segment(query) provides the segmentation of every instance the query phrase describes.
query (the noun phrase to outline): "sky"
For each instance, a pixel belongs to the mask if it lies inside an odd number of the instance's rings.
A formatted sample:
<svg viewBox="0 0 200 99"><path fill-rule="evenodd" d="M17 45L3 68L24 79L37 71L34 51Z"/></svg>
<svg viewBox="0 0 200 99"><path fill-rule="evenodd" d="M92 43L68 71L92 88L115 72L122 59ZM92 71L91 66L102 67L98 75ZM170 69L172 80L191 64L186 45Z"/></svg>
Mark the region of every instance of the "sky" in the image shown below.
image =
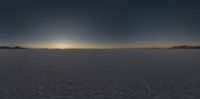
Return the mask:
<svg viewBox="0 0 200 99"><path fill-rule="evenodd" d="M0 0L0 45L17 46L22 46L34 48L108 48L139 47L137 48L146 47L162 47L187 44L190 45L200 45L200 1L188 1L180 0L182 1L170 0L107 0Z"/></svg>

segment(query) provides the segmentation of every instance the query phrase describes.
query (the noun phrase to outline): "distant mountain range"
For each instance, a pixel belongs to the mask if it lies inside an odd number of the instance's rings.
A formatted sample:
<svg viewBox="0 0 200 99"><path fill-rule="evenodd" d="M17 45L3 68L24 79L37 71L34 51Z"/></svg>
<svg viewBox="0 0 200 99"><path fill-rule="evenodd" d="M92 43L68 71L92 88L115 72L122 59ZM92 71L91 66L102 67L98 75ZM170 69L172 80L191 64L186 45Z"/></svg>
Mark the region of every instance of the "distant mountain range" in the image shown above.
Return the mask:
<svg viewBox="0 0 200 99"><path fill-rule="evenodd" d="M0 46L0 49L26 49L28 48L24 48L19 46L10 47L12 46Z"/></svg>
<svg viewBox="0 0 200 99"><path fill-rule="evenodd" d="M171 48L173 49L200 49L200 46L195 46L183 45L179 45L181 46L175 46Z"/></svg>

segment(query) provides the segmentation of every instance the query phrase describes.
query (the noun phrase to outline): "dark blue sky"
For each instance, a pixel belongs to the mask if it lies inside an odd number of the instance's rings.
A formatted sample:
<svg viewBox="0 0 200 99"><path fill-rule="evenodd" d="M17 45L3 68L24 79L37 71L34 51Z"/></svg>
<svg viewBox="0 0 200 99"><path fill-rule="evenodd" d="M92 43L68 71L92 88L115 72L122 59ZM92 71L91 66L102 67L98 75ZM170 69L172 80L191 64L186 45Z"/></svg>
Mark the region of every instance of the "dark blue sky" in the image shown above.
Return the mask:
<svg viewBox="0 0 200 99"><path fill-rule="evenodd" d="M118 47L127 46L131 47L158 46L164 46L184 44L191 44L198 45L200 42L200 2L196 1L191 1L161 0L157 1L147 0L137 0L139 1L131 0L89 0L43 0L0 0L0 45L19 45L31 47L56 47L60 48L65 47L74 48L101 47Z"/></svg>

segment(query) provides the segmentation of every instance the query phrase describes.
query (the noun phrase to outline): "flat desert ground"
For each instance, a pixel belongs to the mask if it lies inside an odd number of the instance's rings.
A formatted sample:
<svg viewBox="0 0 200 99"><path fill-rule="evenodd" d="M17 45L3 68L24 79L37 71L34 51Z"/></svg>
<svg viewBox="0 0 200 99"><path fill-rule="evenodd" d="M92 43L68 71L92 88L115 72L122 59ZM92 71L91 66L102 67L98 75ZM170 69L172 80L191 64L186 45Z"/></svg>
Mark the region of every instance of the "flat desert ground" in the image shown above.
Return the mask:
<svg viewBox="0 0 200 99"><path fill-rule="evenodd" d="M18 49L0 49L0 99L200 99L200 50L168 49L127 49L105 50L66 50Z"/></svg>

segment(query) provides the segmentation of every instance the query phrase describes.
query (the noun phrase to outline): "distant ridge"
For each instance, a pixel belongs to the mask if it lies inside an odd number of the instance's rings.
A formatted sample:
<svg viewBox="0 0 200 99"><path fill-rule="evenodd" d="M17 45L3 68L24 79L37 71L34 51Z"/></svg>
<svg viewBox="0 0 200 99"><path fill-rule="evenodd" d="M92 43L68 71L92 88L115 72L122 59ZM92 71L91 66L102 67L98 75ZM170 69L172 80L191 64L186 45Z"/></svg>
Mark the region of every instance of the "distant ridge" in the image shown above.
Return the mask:
<svg viewBox="0 0 200 99"><path fill-rule="evenodd" d="M181 46L175 46L171 48L173 49L200 49L200 46L195 46L183 45L179 45Z"/></svg>
<svg viewBox="0 0 200 99"><path fill-rule="evenodd" d="M26 49L28 48L24 48L19 46L10 47L12 46L0 46L0 49Z"/></svg>

